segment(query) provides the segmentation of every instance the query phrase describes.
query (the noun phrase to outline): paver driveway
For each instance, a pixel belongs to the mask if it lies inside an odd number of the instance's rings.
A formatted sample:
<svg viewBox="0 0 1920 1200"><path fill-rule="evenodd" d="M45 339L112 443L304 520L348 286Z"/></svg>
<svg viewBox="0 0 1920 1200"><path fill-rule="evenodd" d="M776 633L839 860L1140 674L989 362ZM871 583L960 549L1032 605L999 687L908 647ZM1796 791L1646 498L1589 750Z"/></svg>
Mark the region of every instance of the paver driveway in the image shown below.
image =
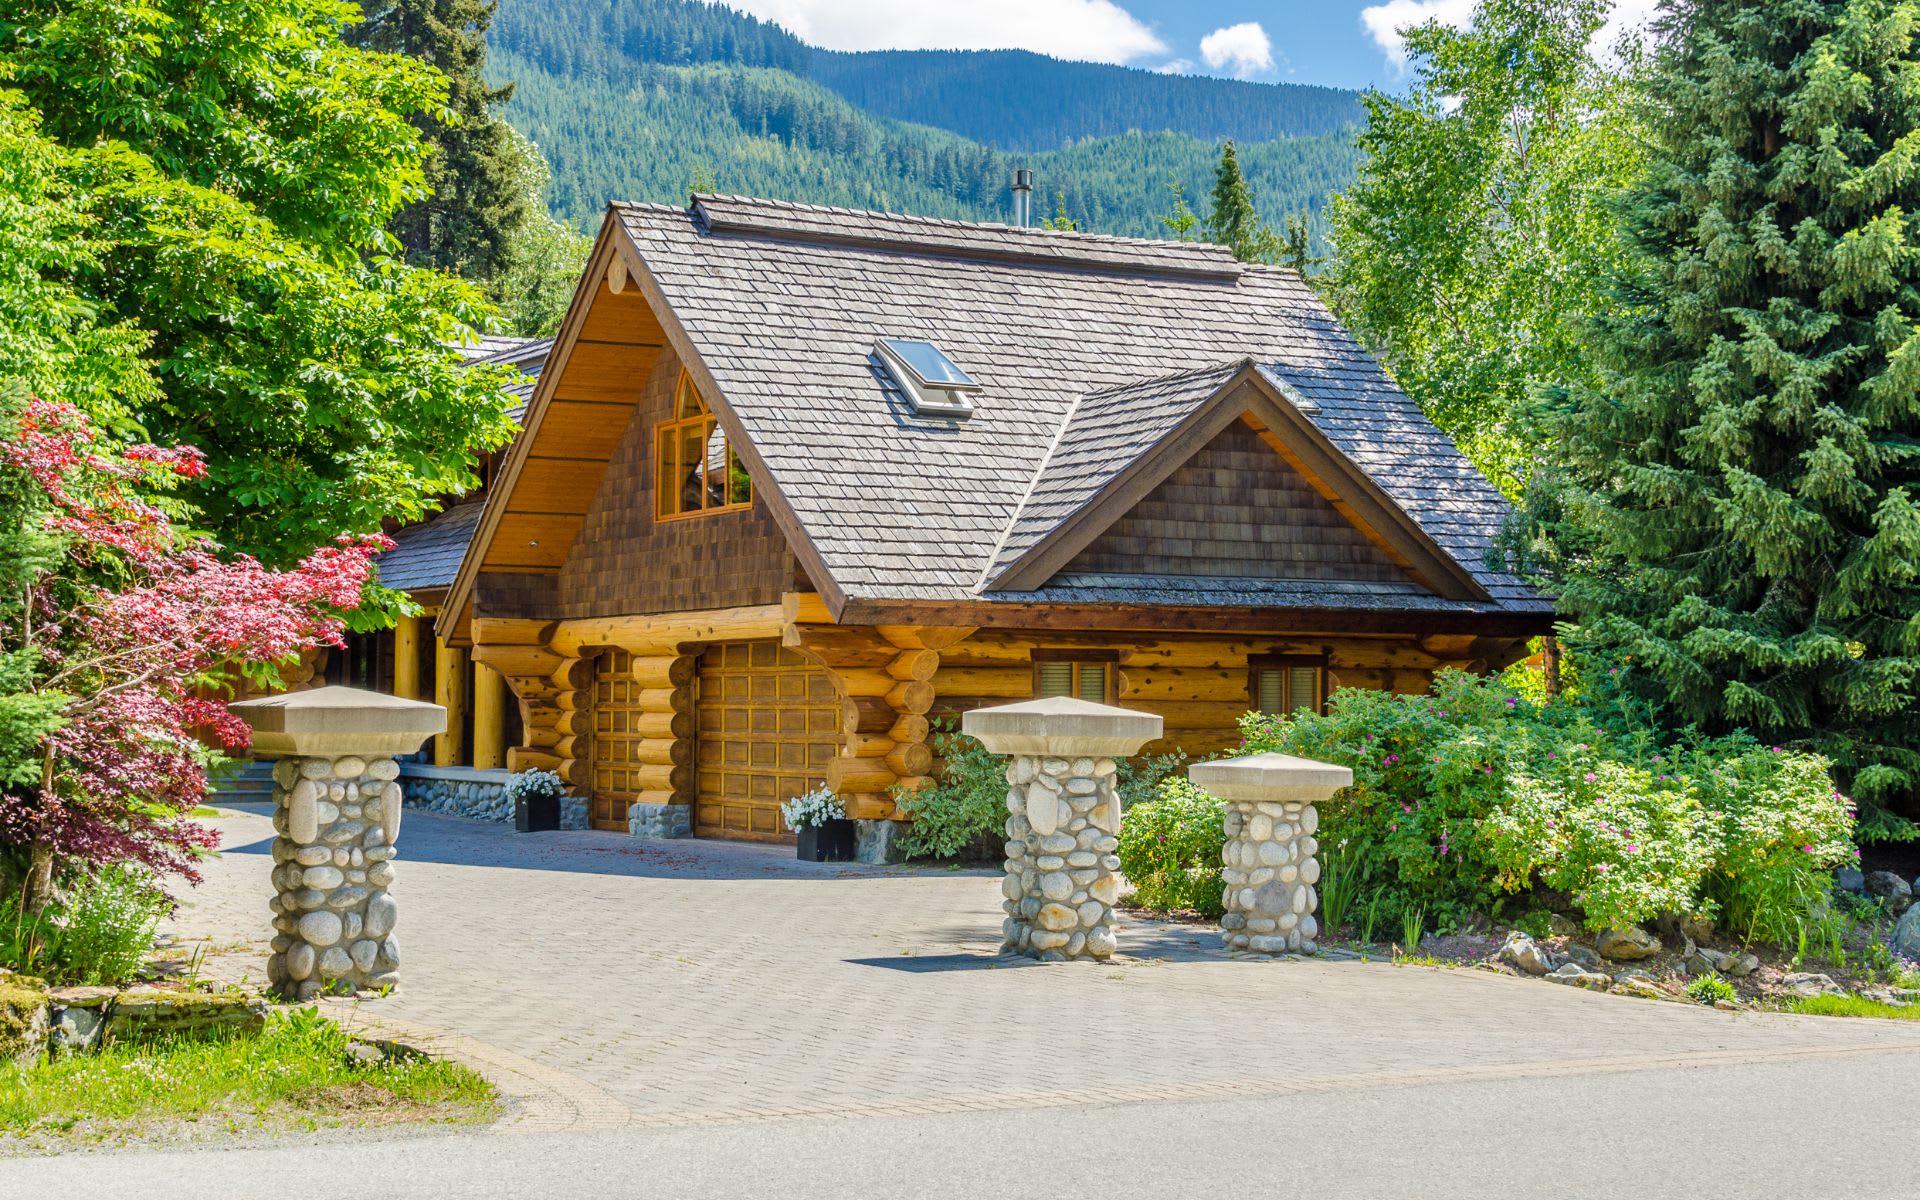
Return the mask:
<svg viewBox="0 0 1920 1200"><path fill-rule="evenodd" d="M995 957L1000 916L996 874L800 865L783 849L704 842L648 843L605 832L516 836L509 828L409 811L396 883L405 987L360 1009L397 1028L459 1035L447 1044L495 1068L536 1125L665 1125L782 1118L935 1113L1126 1101L1213 1099L1700 1065L1781 1062L1920 1048L1920 1024L1739 1014L1608 996L1472 971L1443 971L1358 962L1229 960L1207 930L1128 918L1120 932L1123 961L1024 966ZM267 934L268 821L249 812L217 822L228 847L175 920L179 934L213 937L217 974L262 973Z"/></svg>

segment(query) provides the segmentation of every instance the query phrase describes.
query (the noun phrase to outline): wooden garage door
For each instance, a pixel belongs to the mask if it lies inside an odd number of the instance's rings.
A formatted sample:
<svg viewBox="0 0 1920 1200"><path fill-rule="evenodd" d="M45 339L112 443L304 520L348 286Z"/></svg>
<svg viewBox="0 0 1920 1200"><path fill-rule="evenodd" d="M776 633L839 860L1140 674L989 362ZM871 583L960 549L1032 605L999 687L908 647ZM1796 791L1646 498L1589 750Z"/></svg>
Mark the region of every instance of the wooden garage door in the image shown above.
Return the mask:
<svg viewBox="0 0 1920 1200"><path fill-rule="evenodd" d="M701 656L698 701L698 792L694 818L699 835L771 841L793 840L780 818L778 804L824 782L827 764L838 754L840 706L830 679L818 665L772 640L718 644Z"/></svg>
<svg viewBox="0 0 1920 1200"><path fill-rule="evenodd" d="M627 809L641 791L637 777L641 711L639 703L640 686L633 678L631 653L613 649L596 657L592 710L593 723L591 796L588 809L593 828L626 830Z"/></svg>

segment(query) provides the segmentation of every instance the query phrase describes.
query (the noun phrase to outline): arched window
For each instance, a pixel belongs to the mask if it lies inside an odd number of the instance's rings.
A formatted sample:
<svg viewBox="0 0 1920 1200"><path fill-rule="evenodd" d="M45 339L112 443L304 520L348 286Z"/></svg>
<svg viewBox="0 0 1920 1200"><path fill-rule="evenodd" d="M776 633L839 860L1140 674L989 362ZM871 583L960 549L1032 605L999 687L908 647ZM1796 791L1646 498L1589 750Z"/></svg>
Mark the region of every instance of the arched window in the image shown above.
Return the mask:
<svg viewBox="0 0 1920 1200"><path fill-rule="evenodd" d="M736 510L748 507L752 502L751 483L747 471L688 374L683 371L678 379L672 416L656 428L656 518L665 519Z"/></svg>

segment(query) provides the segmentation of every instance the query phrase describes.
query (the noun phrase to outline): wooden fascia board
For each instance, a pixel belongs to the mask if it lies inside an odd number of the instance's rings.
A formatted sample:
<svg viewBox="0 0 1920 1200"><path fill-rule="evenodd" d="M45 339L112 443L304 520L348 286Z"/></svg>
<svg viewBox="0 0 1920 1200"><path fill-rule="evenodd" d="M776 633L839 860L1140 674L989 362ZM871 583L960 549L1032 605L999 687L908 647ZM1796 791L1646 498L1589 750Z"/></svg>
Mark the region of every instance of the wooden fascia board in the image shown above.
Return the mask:
<svg viewBox="0 0 1920 1200"><path fill-rule="evenodd" d="M1486 602L1492 598L1464 566L1437 544L1388 493L1302 413L1257 370L1250 379L1252 403L1247 410L1301 459L1306 467L1327 482L1338 479L1343 486L1334 488L1363 524L1363 532L1380 536L1402 555L1437 593L1450 599Z"/></svg>
<svg viewBox="0 0 1920 1200"><path fill-rule="evenodd" d="M519 434L515 438L488 493L482 515L436 623L436 634L446 638L463 613L471 607L473 589L500 523L508 507L513 487L530 455L546 413L596 295L600 292L615 244L610 232L621 224L610 209L558 333L528 403Z"/></svg>
<svg viewBox="0 0 1920 1200"><path fill-rule="evenodd" d="M775 482L771 471L734 413L728 398L694 344L624 223L615 218L616 240L628 269L629 277L638 284L677 355L728 436L729 444L742 456L754 481L756 497L765 496L770 512L816 587L835 615L848 599L796 513Z"/></svg>
<svg viewBox="0 0 1920 1200"><path fill-rule="evenodd" d="M1462 632L1497 638L1527 638L1551 632L1556 618L1551 612L1474 613L1356 609L1280 609L1249 607L1116 605L991 601L928 602L850 599L838 617L842 624L949 626L1006 629L1164 632L1290 634L1350 634L1368 633L1414 635Z"/></svg>
<svg viewBox="0 0 1920 1200"><path fill-rule="evenodd" d="M1251 367L1242 367L1151 447L1123 467L1085 503L995 576L985 589L992 591L1024 591L1040 588L1082 550L1184 462L1238 418L1241 408L1234 403L1254 373ZM1043 473L1049 462L1038 468Z"/></svg>

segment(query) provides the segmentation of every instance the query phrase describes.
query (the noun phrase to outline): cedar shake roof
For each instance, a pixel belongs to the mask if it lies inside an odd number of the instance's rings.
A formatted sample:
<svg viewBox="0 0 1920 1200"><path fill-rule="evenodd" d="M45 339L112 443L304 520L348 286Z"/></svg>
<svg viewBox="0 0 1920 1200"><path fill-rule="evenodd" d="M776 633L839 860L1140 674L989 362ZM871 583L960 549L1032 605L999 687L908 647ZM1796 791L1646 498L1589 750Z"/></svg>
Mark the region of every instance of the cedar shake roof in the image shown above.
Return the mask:
<svg viewBox="0 0 1920 1200"><path fill-rule="evenodd" d="M397 545L377 558L381 584L405 591L451 587L485 506L477 499L450 508L422 522L404 528L393 534ZM512 400L506 414L520 423L554 339L486 335L474 344L456 347L468 365L483 364L510 365L519 371L502 391Z"/></svg>
<svg viewBox="0 0 1920 1200"><path fill-rule="evenodd" d="M426 521L403 528L393 535L396 545L378 557L378 580L384 586L404 591L449 587L454 580L480 518L485 503L477 500L454 506Z"/></svg>
<svg viewBox="0 0 1920 1200"><path fill-rule="evenodd" d="M616 203L610 217L631 241L639 272L718 389L716 408L739 424L761 471L831 579L815 581L849 600L1146 603L1548 614L1552 606L1516 577L1485 566L1492 540L1508 509L1503 499L1288 269L1238 263L1221 247L954 222L732 197L697 196L693 208ZM1045 537L1249 364L1470 579L1476 598L1446 598L1415 585L1134 575L1058 576L1027 592L993 591L996 570ZM982 386L968 419L916 418L872 353L880 336L931 340Z"/></svg>

